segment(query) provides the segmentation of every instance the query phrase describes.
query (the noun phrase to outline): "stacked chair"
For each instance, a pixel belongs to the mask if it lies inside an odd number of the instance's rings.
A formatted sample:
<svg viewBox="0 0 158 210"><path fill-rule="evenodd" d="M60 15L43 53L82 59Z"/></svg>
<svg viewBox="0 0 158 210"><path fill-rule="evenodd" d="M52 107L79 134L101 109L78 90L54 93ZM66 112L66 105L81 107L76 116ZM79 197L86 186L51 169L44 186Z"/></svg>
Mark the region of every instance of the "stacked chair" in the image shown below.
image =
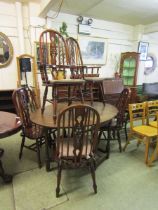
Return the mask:
<svg viewBox="0 0 158 210"><path fill-rule="evenodd" d="M40 70L43 86L45 86L44 94L43 99L42 110L41 108L42 113L44 112L46 101L47 101L53 104L53 117L55 121L56 119L57 107L57 103L62 100L63 101L68 101L68 105L70 105L72 101L74 96L72 96L71 91L72 87L78 87L78 88L80 95L80 101L83 102L82 87L84 83L84 79L78 79L74 80L70 79L66 79L66 73L69 68L69 56L66 43L63 37L59 32L49 29L44 31L43 31L40 36L39 43L40 63L39 61ZM63 89L66 88L66 97L60 97L59 90L59 89ZM48 88L51 88L52 94L51 98L49 99L47 95L48 95Z"/></svg>
<svg viewBox="0 0 158 210"><path fill-rule="evenodd" d="M90 96L91 105L93 104L94 98L94 87L96 86L100 91L101 95L101 99L104 104L105 104L104 93L103 84L104 78L100 78L99 75L99 71L100 67L98 66L85 66L83 63L83 61L79 45L76 39L69 37L66 41L68 49L69 55L69 61L71 73L71 78L75 79L80 78L84 79L85 81L85 86L84 95L87 99L87 95Z"/></svg>

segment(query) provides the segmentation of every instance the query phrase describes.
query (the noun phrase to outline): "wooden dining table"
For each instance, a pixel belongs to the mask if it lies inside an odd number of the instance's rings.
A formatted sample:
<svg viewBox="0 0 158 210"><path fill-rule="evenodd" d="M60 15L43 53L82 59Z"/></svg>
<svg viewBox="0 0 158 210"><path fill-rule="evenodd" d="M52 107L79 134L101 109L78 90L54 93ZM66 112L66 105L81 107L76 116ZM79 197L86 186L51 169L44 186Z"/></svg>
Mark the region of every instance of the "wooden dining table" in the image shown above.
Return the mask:
<svg viewBox="0 0 158 210"><path fill-rule="evenodd" d="M16 114L13 113L0 111L0 139L8 137L20 131L21 129L21 123L19 119ZM0 161L0 175L5 183L10 182L12 180L12 176L5 173L3 167L1 160ZM4 151L1 147L0 150L0 159L3 155Z"/></svg>
<svg viewBox="0 0 158 210"><path fill-rule="evenodd" d="M49 131L52 129L56 129L57 127L57 118L56 121L53 117L53 106L51 105L49 105L45 107L45 109L44 113L41 113L41 109L38 109L33 112L31 112L30 117L32 122L39 125L44 127L45 139L46 143L45 144L45 152L46 166L46 170L49 171L50 171L50 164L49 149L48 145ZM116 116L118 112L118 109L113 105L109 104L105 104L105 105L101 102L94 102L92 106L94 108L99 112L100 118L100 126L104 125L106 123ZM57 117L58 119L58 114L64 109L67 107L67 103L58 103L57 112ZM90 105L90 102L86 102L84 103ZM72 103L75 104L79 104L77 103Z"/></svg>

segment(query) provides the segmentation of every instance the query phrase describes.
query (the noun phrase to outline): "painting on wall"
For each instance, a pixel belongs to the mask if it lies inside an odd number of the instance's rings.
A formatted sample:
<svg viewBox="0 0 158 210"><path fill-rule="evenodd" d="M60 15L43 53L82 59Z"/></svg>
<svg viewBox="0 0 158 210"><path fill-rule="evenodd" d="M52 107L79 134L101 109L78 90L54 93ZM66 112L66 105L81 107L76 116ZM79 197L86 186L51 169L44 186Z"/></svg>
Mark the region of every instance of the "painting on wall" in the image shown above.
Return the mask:
<svg viewBox="0 0 158 210"><path fill-rule="evenodd" d="M138 47L138 51L140 54L140 60L142 61L146 61L148 52L148 48L149 44L148 42L144 42L140 41Z"/></svg>
<svg viewBox="0 0 158 210"><path fill-rule="evenodd" d="M107 46L107 39L99 38L90 37L86 37L80 36L79 39L79 43L81 51L83 62L85 64L92 64L104 65L106 64Z"/></svg>

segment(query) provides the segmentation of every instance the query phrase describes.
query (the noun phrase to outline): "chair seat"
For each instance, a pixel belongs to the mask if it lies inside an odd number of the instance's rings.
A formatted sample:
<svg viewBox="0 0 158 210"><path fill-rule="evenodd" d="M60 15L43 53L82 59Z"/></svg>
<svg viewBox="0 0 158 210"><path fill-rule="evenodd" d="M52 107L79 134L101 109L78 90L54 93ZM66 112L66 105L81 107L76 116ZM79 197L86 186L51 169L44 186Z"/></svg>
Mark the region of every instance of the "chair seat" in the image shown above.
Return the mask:
<svg viewBox="0 0 158 210"><path fill-rule="evenodd" d="M132 127L134 128L132 129L135 133L136 132L141 135L148 137L152 137L157 136L157 129L153 127L145 125L141 125L141 126Z"/></svg>
<svg viewBox="0 0 158 210"><path fill-rule="evenodd" d="M87 81L92 81L99 82L104 80L106 78L96 77L84 77L84 80Z"/></svg>
<svg viewBox="0 0 158 210"><path fill-rule="evenodd" d="M82 79L64 79L60 80L50 80L49 82L52 84L64 84L68 85L71 84L69 85L74 84L83 84L85 81Z"/></svg>
<svg viewBox="0 0 158 210"><path fill-rule="evenodd" d="M157 128L157 121L151 121L153 122L149 122L149 125L153 127Z"/></svg>

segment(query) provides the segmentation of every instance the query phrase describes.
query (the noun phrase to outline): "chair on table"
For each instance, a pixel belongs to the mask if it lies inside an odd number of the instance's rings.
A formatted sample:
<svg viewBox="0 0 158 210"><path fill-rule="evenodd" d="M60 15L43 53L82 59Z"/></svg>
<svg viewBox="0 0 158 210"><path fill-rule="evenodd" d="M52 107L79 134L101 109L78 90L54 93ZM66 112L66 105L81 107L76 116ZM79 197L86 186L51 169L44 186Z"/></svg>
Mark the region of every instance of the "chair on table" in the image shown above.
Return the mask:
<svg viewBox="0 0 158 210"><path fill-rule="evenodd" d="M69 62L69 57L67 49L66 43L63 37L59 32L49 29L44 31L43 31L40 36L39 43L39 59L40 71L42 79L43 85L45 86L44 97L43 95L42 113L44 112L46 101L47 101L53 104L53 109L54 113L53 116L55 120L56 118L57 107L57 103L60 99L63 101L67 100L68 101L68 105L70 105L73 99L71 92L72 87L76 86L79 90L80 94L80 99L83 103L82 89L83 83L84 85L84 80L78 79L79 80L66 79L66 72L69 68L68 64ZM49 87L53 88L52 89L52 98L50 99L47 98L48 90ZM64 97L61 97L61 94L65 94L64 95ZM63 89L67 88L64 92ZM66 93L66 97L65 99L65 95ZM62 89L62 93L61 92Z"/></svg>
<svg viewBox="0 0 158 210"><path fill-rule="evenodd" d="M58 164L57 184L56 193L56 197L58 197L60 190L61 172L64 167L73 168L79 168L83 166L89 166L91 172L93 183L94 192L97 193L97 187L95 177L95 154L97 143L99 126L100 122L100 117L97 111L93 108L87 105L74 105L70 106L62 111L59 115L57 121L57 128L56 151L56 160Z"/></svg>
<svg viewBox="0 0 158 210"><path fill-rule="evenodd" d="M130 131L128 140L125 145L124 148L124 152L126 148L128 144L129 144L132 137L136 137L138 139L137 146L142 142L145 144L145 163L148 164L148 160L149 146L151 142L151 138L152 139L155 137L157 137L157 128L152 127L148 125L146 125L146 102L142 102L144 103L129 104L129 108L130 126Z"/></svg>
<svg viewBox="0 0 158 210"><path fill-rule="evenodd" d="M24 147L31 150L36 152L37 153L38 165L40 169L42 165L41 163L40 152L40 148L45 141L43 134L43 127L40 126L31 122L30 117L30 111L34 111L37 107L37 104L34 97L33 93L30 89L20 88L15 90L14 91L12 97L17 114L19 116L22 123L22 132L21 137L22 135L22 140L20 149L19 158L20 160L22 157L23 149ZM25 144L25 139L28 138L34 141L36 142L34 144L28 145Z"/></svg>
<svg viewBox="0 0 158 210"><path fill-rule="evenodd" d="M91 105L92 103L93 105L94 97L94 93L95 87L99 88L100 90L101 97L104 104L105 104L104 91L103 84L104 78L99 77L99 71L100 67L98 66L86 66L83 64L82 55L80 49L80 47L76 39L69 37L66 41L68 49L69 57L69 61L71 73L71 78L75 79L79 78L83 78L85 81L85 89L84 94L90 96ZM96 95L99 96L98 92Z"/></svg>
<svg viewBox="0 0 158 210"><path fill-rule="evenodd" d="M122 151L121 140L120 136L120 132L123 128L124 126L126 140L127 142L127 132L125 116L126 109L130 96L130 89L126 88L121 92L121 93L118 100L116 104L117 110L118 108L118 112L117 116L103 126L100 127L99 140L106 140L107 142L106 149L104 150L100 148L99 149L100 151L105 152L107 153L107 157L109 157L110 151L110 141L115 139L118 140L119 145L119 149L121 153ZM101 138L102 134L104 137L104 139ZM107 137L106 135L107 132Z"/></svg>

